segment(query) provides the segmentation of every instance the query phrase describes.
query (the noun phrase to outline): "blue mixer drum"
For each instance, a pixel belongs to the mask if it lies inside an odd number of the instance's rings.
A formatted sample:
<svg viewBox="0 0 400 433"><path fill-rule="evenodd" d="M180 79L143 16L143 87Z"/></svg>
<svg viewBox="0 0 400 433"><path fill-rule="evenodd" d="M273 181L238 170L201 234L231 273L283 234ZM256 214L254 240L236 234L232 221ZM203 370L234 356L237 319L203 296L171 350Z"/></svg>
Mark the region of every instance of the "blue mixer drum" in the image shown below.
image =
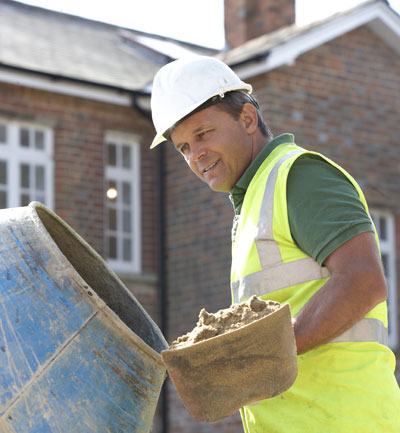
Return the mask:
<svg viewBox="0 0 400 433"><path fill-rule="evenodd" d="M76 232L54 213L41 204L34 202L25 207L0 210L0 433L148 433L151 429L156 407L166 372L160 354L168 345L160 330L136 299L102 259Z"/></svg>

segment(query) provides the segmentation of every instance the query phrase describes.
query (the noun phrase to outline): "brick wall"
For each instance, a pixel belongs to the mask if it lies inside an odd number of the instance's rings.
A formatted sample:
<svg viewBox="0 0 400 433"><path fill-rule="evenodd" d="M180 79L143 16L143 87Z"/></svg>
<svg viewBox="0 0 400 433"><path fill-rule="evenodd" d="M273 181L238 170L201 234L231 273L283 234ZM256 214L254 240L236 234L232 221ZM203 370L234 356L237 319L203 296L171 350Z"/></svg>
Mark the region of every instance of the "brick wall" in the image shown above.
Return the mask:
<svg viewBox="0 0 400 433"><path fill-rule="evenodd" d="M69 224L95 249L102 255L104 244L104 185L103 181L104 165L104 135L107 130L135 133L142 137L141 156L141 191L143 212L142 225L142 251L143 273L149 277L141 280L125 280L130 289L138 295L138 299L154 318L158 320L158 308L156 292L156 258L157 204L156 175L157 153L149 151L148 144L153 135L151 123L130 107L124 107L17 86L0 83L0 116L14 120L34 122L51 127L54 132L55 194L55 212Z"/></svg>
<svg viewBox="0 0 400 433"><path fill-rule="evenodd" d="M285 132L293 132L299 145L325 153L352 173L362 186L371 207L391 211L397 218L397 269L400 270L400 186L399 177L400 95L400 58L368 28L364 27L353 31L300 57L292 67L283 67L251 80L264 112L265 118L275 135ZM168 234L169 340L192 329L197 320L199 311L203 306L210 312L229 305L230 231L233 213L226 194L213 192L193 175L183 160L173 149L168 148ZM170 433L228 432L243 432L237 415L217 424L199 424L188 415L173 390L171 390Z"/></svg>
<svg viewBox="0 0 400 433"><path fill-rule="evenodd" d="M167 239L169 304L168 305L168 341L172 342L178 336L188 332L196 325L200 309L204 307L212 313L231 304L229 286L230 240L230 227L232 220L232 207L227 194L212 192L207 185L201 183L189 169L183 159L171 145L167 146L167 219L168 235ZM241 424L237 416L223 423L201 424L194 421L183 406L172 384L169 382L169 404L171 409L169 415L170 433L199 433L211 431L226 432L241 431Z"/></svg>
<svg viewBox="0 0 400 433"><path fill-rule="evenodd" d="M295 23L295 4L294 0L224 0L225 12L224 18L225 22L225 33L226 43L232 48L236 47L247 41L291 24Z"/></svg>

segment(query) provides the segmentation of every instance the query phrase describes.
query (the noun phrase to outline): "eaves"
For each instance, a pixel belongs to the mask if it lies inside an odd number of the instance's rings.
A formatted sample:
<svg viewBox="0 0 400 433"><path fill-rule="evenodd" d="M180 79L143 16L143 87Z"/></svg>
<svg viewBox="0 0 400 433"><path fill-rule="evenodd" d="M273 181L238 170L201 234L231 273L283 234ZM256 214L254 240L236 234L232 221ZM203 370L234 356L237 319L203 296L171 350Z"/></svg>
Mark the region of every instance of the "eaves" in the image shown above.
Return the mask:
<svg viewBox="0 0 400 433"><path fill-rule="evenodd" d="M248 57L244 57L235 62L233 55L231 61L229 52L217 56L229 64L243 80L275 69L285 65L293 65L298 57L305 53L347 33L363 25L367 25L400 55L400 17L385 2L377 1L362 6L343 14L338 14L314 26L310 26L295 33L293 37L285 39L273 46L259 47L258 52L249 53Z"/></svg>
<svg viewBox="0 0 400 433"><path fill-rule="evenodd" d="M0 63L0 82L17 85L50 92L83 98L117 105L134 107L146 113L150 111L150 95L148 91L144 89L129 89L106 84L93 82L45 72L37 71Z"/></svg>

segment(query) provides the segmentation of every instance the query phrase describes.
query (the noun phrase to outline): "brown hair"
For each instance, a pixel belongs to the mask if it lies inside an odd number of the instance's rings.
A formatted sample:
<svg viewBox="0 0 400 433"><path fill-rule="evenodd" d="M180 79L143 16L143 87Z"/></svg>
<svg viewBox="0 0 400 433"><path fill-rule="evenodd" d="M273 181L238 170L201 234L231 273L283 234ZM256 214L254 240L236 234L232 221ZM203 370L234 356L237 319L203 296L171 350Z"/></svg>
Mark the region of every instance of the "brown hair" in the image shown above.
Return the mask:
<svg viewBox="0 0 400 433"><path fill-rule="evenodd" d="M192 115L200 111L213 105L217 105L219 109L228 113L236 120L238 120L242 111L244 105L248 103L252 105L256 108L258 119L258 126L263 136L273 139L273 135L263 119L262 116L259 104L255 97L244 91L239 90L225 93L222 97L218 95L211 98L187 115L178 121L163 134L167 140L171 141L171 135L175 128L186 119Z"/></svg>
<svg viewBox="0 0 400 433"><path fill-rule="evenodd" d="M222 99L221 97L219 103L218 108L232 115L235 120L238 120L242 111L243 106L247 103L251 104L256 108L258 119L258 127L260 128L262 135L272 140L272 134L270 130L263 119L260 107L258 102L254 96L244 91L239 90L226 93Z"/></svg>

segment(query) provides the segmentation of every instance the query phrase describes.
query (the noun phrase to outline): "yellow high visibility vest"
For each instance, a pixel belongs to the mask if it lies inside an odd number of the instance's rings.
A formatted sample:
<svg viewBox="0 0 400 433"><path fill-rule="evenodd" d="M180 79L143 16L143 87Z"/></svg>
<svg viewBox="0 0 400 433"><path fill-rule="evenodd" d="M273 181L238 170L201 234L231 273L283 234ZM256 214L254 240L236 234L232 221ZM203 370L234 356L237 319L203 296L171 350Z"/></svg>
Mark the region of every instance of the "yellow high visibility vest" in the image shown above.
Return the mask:
<svg viewBox="0 0 400 433"><path fill-rule="evenodd" d="M400 432L400 391L394 376L395 358L392 352L387 346L387 314L386 301L376 306L361 320L348 330L330 342L298 356L298 376L293 386L281 395L264 401L255 406L247 406L241 409L242 422L246 433L276 432L295 433L299 432L348 433ZM293 143L286 143L275 148L258 169L247 190L243 203L232 250L231 286L233 302L243 302L254 294L262 298L289 304L294 317L307 302L325 283L330 277L328 269L322 266L296 246L290 231L286 199L287 178L291 167L298 157L306 153L317 155L340 170L355 187L367 212L368 208L364 195L355 180L339 166L322 155L301 148Z"/></svg>

